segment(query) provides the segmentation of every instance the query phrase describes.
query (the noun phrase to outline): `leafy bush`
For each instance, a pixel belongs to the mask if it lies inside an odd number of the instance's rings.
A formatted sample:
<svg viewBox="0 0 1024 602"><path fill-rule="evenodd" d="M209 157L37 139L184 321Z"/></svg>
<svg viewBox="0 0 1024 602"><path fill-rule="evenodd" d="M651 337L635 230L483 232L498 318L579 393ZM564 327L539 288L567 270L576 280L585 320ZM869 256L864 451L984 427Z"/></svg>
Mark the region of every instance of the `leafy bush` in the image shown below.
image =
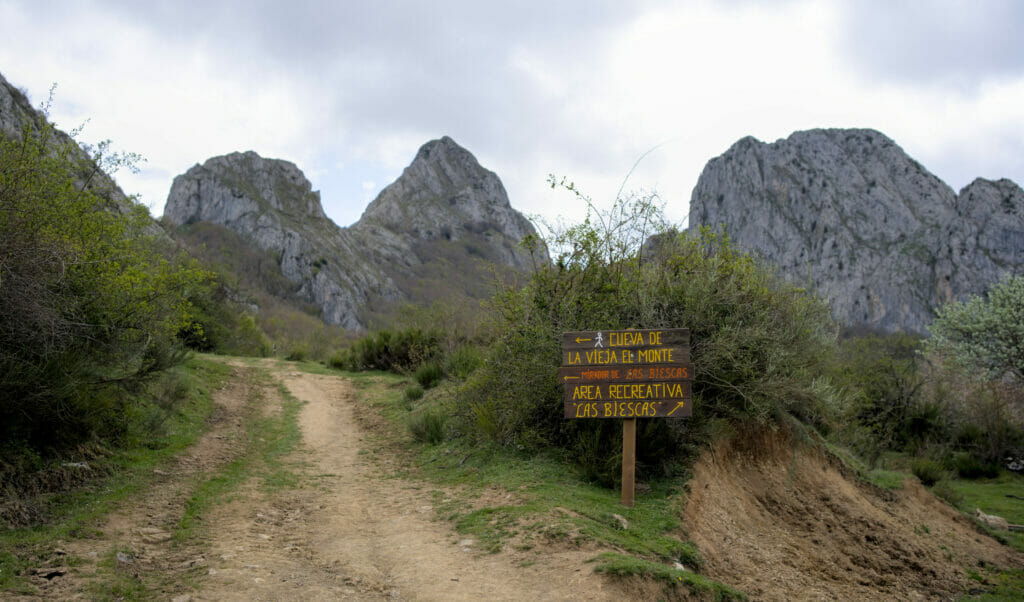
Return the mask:
<svg viewBox="0 0 1024 602"><path fill-rule="evenodd" d="M411 385L405 389L405 397L410 401L415 401L421 399L424 395L424 390L421 386L417 385Z"/></svg>
<svg viewBox="0 0 1024 602"><path fill-rule="evenodd" d="M932 488L932 492L937 496L944 500L954 507L958 507L963 503L964 499L963 495L960 492L953 488L949 481L943 480L935 484Z"/></svg>
<svg viewBox="0 0 1024 602"><path fill-rule="evenodd" d="M408 419L408 427L413 437L418 441L433 444L437 444L444 440L446 431L447 417L445 413L437 408L429 408L422 411L412 413Z"/></svg>
<svg viewBox="0 0 1024 602"><path fill-rule="evenodd" d="M1002 280L991 287L985 298L973 296L965 303L953 302L941 308L929 329L932 335L929 345L933 350L950 353L961 363L994 379L1009 374L1019 382L1024 380L1024 284L1024 276L1013 276L1007 273Z"/></svg>
<svg viewBox="0 0 1024 602"><path fill-rule="evenodd" d="M615 463L606 458L621 446L621 428L616 421L563 419L562 389L556 378L561 359L560 333L573 330L688 327L691 332L692 359L695 366L694 417L685 422L667 420L641 421L648 433L638 439L638 470L645 471L677 455L682 446L698 443L704 428L714 421L763 425L783 421L788 414L814 426L825 427L829 416L827 384L817 378L836 334L825 303L784 282L732 246L727 238L703 228L698 235L667 230L652 197L618 200L608 213L591 208L583 223L550 233L546 241L530 238L526 244L553 250L554 262L539 265L523 289L507 288L491 302L499 320L496 338L481 368L471 376L459 393L459 406L468 432L519 448L560 447L607 483L616 480ZM662 232L646 244L651 232Z"/></svg>
<svg viewBox="0 0 1024 602"><path fill-rule="evenodd" d="M455 348L453 352L447 356L445 364L445 372L454 377L460 380L466 380L483 362L483 353L479 347L467 344L463 344Z"/></svg>
<svg viewBox="0 0 1024 602"><path fill-rule="evenodd" d="M67 448L94 437L117 439L125 434L125 416L146 380L184 358L175 334L190 323L189 292L203 286L209 276L186 257L171 255L165 240L153 237L156 230L145 208L118 194L100 168L130 164L131 157L116 154L103 157L107 147L102 143L91 158L41 116L38 123L26 124L18 138L0 131L0 309L0 440L21 441L35 449Z"/></svg>
<svg viewBox="0 0 1024 602"><path fill-rule="evenodd" d="M983 461L971 454L962 452L954 455L951 460L951 467L962 479L996 478L999 474L999 467L997 464Z"/></svg>
<svg viewBox="0 0 1024 602"><path fill-rule="evenodd" d="M911 472L926 486L931 487L945 476L945 472L940 464L932 460L922 458L918 458L913 461L911 465Z"/></svg>
<svg viewBox="0 0 1024 602"><path fill-rule="evenodd" d="M413 329L406 329L397 331L383 330L358 339L332 363L351 371L380 370L398 372L407 372L439 354L438 342L441 336L436 332Z"/></svg>
<svg viewBox="0 0 1024 602"><path fill-rule="evenodd" d="M286 360L291 361L303 361L307 358L308 352L304 347L296 347L291 349L285 357Z"/></svg>
<svg viewBox="0 0 1024 602"><path fill-rule="evenodd" d="M923 407L920 393L924 382L918 368L917 352L920 340L912 335L873 332L850 337L841 341L834 361L829 368L829 375L835 384L847 392L843 421L850 426L839 436L856 447L873 464L878 455L885 450L920 446L927 442L938 429L933 407ZM861 428L871 436L853 441L857 428Z"/></svg>
<svg viewBox="0 0 1024 602"><path fill-rule="evenodd" d="M443 378L444 374L443 370L439 364L435 362L428 362L420 365L415 371L414 376L415 380L425 389L429 389L435 386Z"/></svg>

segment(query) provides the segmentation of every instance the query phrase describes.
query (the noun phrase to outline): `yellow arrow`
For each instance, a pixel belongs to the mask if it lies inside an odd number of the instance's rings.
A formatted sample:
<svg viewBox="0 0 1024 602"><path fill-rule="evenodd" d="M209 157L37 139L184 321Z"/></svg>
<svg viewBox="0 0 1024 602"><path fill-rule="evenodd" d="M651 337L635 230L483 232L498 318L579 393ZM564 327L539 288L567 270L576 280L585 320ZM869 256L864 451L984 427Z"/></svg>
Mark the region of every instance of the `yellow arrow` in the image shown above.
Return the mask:
<svg viewBox="0 0 1024 602"><path fill-rule="evenodd" d="M685 402L678 402L675 408L674 408L666 415L670 416L677 410L684 407L685 406Z"/></svg>
<svg viewBox="0 0 1024 602"><path fill-rule="evenodd" d="M578 343L591 341L594 339L587 338L583 338L577 337L575 341Z"/></svg>
<svg viewBox="0 0 1024 602"><path fill-rule="evenodd" d="M565 376L564 378L565 380L574 379L578 379L581 377L577 376Z"/></svg>

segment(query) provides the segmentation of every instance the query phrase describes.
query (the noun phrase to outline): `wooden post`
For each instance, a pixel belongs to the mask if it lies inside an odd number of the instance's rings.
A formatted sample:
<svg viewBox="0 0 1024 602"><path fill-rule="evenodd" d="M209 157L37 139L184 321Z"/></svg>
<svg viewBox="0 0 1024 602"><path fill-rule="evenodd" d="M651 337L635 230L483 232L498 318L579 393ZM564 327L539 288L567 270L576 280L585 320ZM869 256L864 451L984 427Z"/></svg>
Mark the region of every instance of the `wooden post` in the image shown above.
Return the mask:
<svg viewBox="0 0 1024 602"><path fill-rule="evenodd" d="M635 483L636 434L636 418L623 419L623 442L622 465L622 504L627 507L633 507L634 503Z"/></svg>

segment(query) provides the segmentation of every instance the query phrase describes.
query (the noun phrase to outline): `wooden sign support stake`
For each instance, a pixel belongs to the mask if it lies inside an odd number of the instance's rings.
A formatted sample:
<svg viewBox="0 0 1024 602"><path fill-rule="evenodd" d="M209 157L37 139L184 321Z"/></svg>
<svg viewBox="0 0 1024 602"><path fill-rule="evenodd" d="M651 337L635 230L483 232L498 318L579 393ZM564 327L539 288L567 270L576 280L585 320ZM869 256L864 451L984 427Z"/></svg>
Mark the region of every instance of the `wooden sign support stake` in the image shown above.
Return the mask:
<svg viewBox="0 0 1024 602"><path fill-rule="evenodd" d="M623 441L622 464L622 504L627 507L634 507L635 485L636 432L636 418L623 419Z"/></svg>

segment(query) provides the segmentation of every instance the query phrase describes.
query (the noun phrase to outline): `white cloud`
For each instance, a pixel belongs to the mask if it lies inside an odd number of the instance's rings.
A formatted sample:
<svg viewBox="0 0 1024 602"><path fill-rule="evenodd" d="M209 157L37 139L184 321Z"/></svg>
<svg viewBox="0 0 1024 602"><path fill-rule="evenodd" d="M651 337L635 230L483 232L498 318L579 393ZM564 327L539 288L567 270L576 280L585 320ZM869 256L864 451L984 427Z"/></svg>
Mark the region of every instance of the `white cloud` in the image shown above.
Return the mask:
<svg viewBox="0 0 1024 602"><path fill-rule="evenodd" d="M425 141L448 134L504 180L513 205L529 213L578 217L584 208L545 183L548 172L568 176L598 201L610 201L637 160L651 150L630 175L626 188L658 187L675 221L685 218L690 192L707 160L747 134L769 141L811 127L875 127L896 140L914 157L958 188L977 175L1024 178L1024 48L1005 36L1022 24L1014 4L995 0L976 3L942 2L923 19L915 6L828 2L593 2L492 4L451 0L434 5L241 2L146 4L0 1L6 39L0 47L0 72L39 100L54 80L59 84L53 115L65 129L91 118L84 140L113 139L116 147L139 152L149 159L140 175L121 174L118 181L160 212L172 178L211 156L244 149L295 162L323 192L324 209L342 225L355 220L378 188L398 176ZM930 51L945 41L961 55L956 60Z"/></svg>

